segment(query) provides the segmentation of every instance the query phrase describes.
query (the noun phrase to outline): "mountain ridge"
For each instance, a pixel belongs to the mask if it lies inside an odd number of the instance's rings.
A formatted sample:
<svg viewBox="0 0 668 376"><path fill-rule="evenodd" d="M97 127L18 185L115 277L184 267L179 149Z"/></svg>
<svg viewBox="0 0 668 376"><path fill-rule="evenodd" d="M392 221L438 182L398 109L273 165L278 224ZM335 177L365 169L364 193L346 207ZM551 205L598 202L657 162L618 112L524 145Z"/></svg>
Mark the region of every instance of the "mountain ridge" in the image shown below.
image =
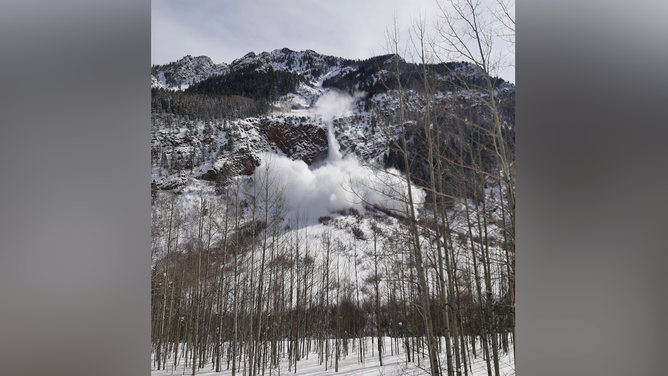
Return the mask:
<svg viewBox="0 0 668 376"><path fill-rule="evenodd" d="M254 66L256 71L266 71L270 67L276 71L285 71L297 73L303 75L310 83L315 84L333 75L346 74L361 68L368 69L369 63L382 67L387 66L393 61L394 55L390 54L374 56L363 60L346 58L320 54L313 50L295 51L288 48L284 48L256 53L252 51L228 63L215 64L210 57L204 55L195 57L187 55L177 61L159 65L152 65L151 74L154 78L152 87L159 87L172 90L184 90L193 84L215 76L225 75ZM447 64L454 65L451 70L461 76L478 77L482 74L474 64L463 62L452 62ZM413 64L399 56L399 63L404 64ZM441 79L453 79L446 74Z"/></svg>
<svg viewBox="0 0 668 376"><path fill-rule="evenodd" d="M152 66L152 159L154 185L162 190L182 192L196 180L223 185L233 176L242 175L250 176L261 163L260 153L271 152L304 162L310 166L324 159L328 153L326 133L328 120L318 114L315 104L326 92L339 92L351 98L349 112L345 115L339 114L332 119L332 131L344 156L350 154L371 165L401 167L401 163L392 154L391 145L396 141L402 127L397 123L398 91L392 84L392 69L398 67L407 84L402 94L407 113L413 120L424 112L425 98L415 74L417 65L392 54L357 60L319 54L313 50L297 51L283 48L261 53L250 52L228 64L215 64L208 56L187 56L175 62ZM429 64L432 70L434 91L430 96L432 105L444 112L466 116L466 110L484 108L481 101L484 94L476 95L459 85L459 80L467 85L482 80L481 72L471 63ZM504 104L501 113L509 131L514 135L514 85L499 79L495 92ZM412 137L416 130L407 130Z"/></svg>

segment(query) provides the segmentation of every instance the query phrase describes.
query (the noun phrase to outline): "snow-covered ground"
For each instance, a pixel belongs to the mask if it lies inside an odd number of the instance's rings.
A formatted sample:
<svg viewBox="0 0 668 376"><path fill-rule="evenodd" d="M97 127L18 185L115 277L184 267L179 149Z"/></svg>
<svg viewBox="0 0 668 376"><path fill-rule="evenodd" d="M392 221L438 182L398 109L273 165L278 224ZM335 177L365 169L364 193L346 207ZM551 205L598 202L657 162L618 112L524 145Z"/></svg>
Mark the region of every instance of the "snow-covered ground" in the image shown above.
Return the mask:
<svg viewBox="0 0 668 376"><path fill-rule="evenodd" d="M327 365L320 362L316 352L309 353L308 358L298 361L296 370L293 364L289 366L287 354L283 357L278 368L267 368L263 375L276 375L289 374L309 376L328 375L363 375L367 376L378 375L388 376L403 375L429 375L428 368L429 363L427 354L418 355L419 362L407 362L406 351L398 340L399 348L395 347L393 339L384 336L384 346L383 365L379 366L376 344L372 344L372 338L365 338L363 344L365 348L363 360L360 360L360 351L357 340L350 340L348 355L339 360L338 372L335 371L335 359L331 355ZM151 358L151 376L180 375L192 375L192 365L179 358L178 366L173 364L173 358L169 361L165 370L158 370L152 353ZM476 357L471 354L467 354L467 360L470 360L468 374L472 376L482 376L487 375L487 364L481 353ZM501 375L506 376L515 375L515 366L512 347L507 355L500 352L499 370ZM207 362L203 368L197 371L195 375L206 376L226 376L232 374L231 368L226 370L227 363L223 361L222 372L215 372L215 364ZM445 367L445 354L441 353L439 357L443 374L447 374ZM244 375L243 363L237 371L237 375ZM478 343L477 350L481 352L481 348ZM446 348L443 344L442 349Z"/></svg>

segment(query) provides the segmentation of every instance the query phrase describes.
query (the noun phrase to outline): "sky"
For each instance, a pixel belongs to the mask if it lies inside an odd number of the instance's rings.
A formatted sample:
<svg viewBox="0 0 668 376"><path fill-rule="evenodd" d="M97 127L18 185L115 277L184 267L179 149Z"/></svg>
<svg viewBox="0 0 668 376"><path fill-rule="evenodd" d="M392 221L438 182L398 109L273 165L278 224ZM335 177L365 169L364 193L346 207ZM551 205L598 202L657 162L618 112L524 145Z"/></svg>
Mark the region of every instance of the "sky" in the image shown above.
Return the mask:
<svg viewBox="0 0 668 376"><path fill-rule="evenodd" d="M152 0L151 41L151 64L164 64L181 59L185 55L208 56L216 63L229 63L251 51L258 53L286 47L298 51L310 49L322 54L354 59L363 59L387 53L385 31L391 29L395 15L404 44L408 41L408 30L412 21L418 18L424 18L428 29L432 30L440 15L436 0L272 0ZM499 76L514 83L514 68L506 68ZM407 60L411 60L410 56L404 56Z"/></svg>

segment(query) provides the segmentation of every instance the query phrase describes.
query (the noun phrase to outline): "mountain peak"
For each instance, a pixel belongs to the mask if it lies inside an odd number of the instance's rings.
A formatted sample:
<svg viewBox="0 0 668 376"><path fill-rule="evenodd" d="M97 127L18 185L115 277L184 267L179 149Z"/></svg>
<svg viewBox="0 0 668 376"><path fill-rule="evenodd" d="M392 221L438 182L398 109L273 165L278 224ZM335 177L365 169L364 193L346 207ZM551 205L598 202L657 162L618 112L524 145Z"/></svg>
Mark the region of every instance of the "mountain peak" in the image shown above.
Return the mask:
<svg viewBox="0 0 668 376"><path fill-rule="evenodd" d="M224 74L229 71L227 64L215 64L210 57L204 55L195 57L191 55L187 55L177 61L164 65L152 66L152 76L156 78L152 83L152 87L161 87L171 89L183 89L195 83L203 80L215 75Z"/></svg>

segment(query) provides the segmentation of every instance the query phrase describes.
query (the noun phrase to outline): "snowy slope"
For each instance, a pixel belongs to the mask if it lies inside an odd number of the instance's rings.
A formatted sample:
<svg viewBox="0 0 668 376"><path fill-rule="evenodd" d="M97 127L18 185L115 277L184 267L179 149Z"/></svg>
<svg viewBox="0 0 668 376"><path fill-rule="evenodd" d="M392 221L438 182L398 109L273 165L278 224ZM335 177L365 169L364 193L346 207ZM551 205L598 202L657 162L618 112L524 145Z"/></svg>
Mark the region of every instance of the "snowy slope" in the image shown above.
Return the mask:
<svg viewBox="0 0 668 376"><path fill-rule="evenodd" d="M267 104L269 109L254 117L216 116L199 117L180 113L152 113L152 173L154 200L153 210L152 267L156 285L181 275L194 279L196 275L187 260L195 254L206 255L206 270L220 270L221 281L230 282L230 248L235 248L234 274L252 301L254 285L266 288L255 277L267 270L275 276L291 267L305 286L310 269L309 291L316 295L326 290L331 294L325 304L337 305L337 297L356 290L359 307L375 299L373 280L379 280L379 302L390 305L390 289L414 290L416 285L414 251L407 223L406 176L395 169L384 169L391 143L421 122L427 99L444 114L481 106L485 95L452 88L455 72L475 80L482 73L466 64L452 64L452 72L440 74L439 83L446 83L429 98L411 86L403 92L379 88L390 72L382 66L393 62L394 56L383 57L380 64L285 49L257 53L251 52L229 64L215 64L207 57L187 56L174 63L152 67L152 87L172 90L155 92L187 97L190 91L178 92L211 77L241 71L265 78L256 72L286 71L299 74L297 88ZM447 208L449 238L436 239L436 224L425 191L416 185L411 186L419 234L417 238L424 253L427 283L435 296L439 278L436 263L437 245L449 241L449 252L460 290L473 295L473 280L484 293L490 292L495 304L503 304L508 295L508 265L513 264L502 228L509 218L499 207L507 208L506 195L495 181L481 188L485 195L484 207L464 194ZM378 366L371 339L367 338L362 362L357 347L341 358L339 373L371 375L426 374L427 354L408 364L404 346L386 336L384 366ZM334 373L332 362L325 367L314 352L298 363L296 374L317 375ZM191 374L183 358L163 371L158 371L152 358L152 375ZM473 375L487 375L487 367L477 343L478 356L470 360ZM513 351L500 355L501 375L514 375ZM500 84L496 92L501 100L514 103L514 85ZM293 279L276 277L286 297L298 291ZM294 373L283 353L280 367L266 370L271 373ZM411 120L399 123L399 94L403 95L404 112L411 114ZM201 285L208 291L217 291L219 282L205 277ZM215 300L210 305L211 312L230 312L229 300L224 308ZM232 374L229 370L214 374L209 362L197 375ZM166 264L170 255L181 268L175 275ZM503 121L507 130L514 130L514 113ZM235 98L234 105L247 105L254 100ZM226 222L231 210L236 210L235 224ZM186 288L179 299L189 300L193 293ZM262 201L270 189L275 200ZM489 258L489 268L481 264L483 256ZM271 188L263 191L263 183L271 180ZM374 316L369 314L365 325L371 325ZM292 308L299 305L294 300L285 304ZM420 321L408 314L403 320ZM313 278L313 273L332 279ZM489 274L489 282L479 276Z"/></svg>

